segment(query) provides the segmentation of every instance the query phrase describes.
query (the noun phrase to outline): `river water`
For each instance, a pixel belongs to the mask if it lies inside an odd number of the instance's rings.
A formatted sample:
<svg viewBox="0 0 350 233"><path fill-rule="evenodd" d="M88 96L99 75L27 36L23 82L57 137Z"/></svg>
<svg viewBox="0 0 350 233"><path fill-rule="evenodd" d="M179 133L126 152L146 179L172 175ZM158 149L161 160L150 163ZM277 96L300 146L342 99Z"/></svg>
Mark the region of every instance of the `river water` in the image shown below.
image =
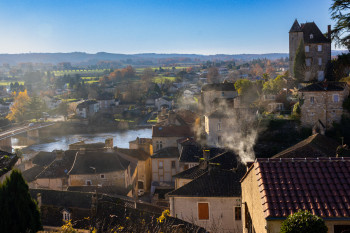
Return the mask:
<svg viewBox="0 0 350 233"><path fill-rule="evenodd" d="M122 148L129 148L129 141L135 140L137 137L148 138L152 138L152 129L146 128L148 129L142 129L122 131L118 131L105 133L87 134L73 134L61 136L54 136L44 139L40 139L29 146L18 137L12 137L12 144L13 148L19 148L24 149L27 151L48 151L50 152L54 150L67 150L70 144L75 143L79 141L85 141L85 143L89 143L104 142L108 138L113 138L114 146Z"/></svg>

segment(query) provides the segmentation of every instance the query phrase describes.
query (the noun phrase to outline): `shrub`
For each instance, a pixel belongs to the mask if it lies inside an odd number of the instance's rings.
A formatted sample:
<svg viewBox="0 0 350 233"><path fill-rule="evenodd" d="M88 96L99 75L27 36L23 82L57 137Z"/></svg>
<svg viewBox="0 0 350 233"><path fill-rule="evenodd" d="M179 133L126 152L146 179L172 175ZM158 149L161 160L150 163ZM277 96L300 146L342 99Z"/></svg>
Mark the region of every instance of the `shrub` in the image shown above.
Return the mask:
<svg viewBox="0 0 350 233"><path fill-rule="evenodd" d="M309 211L305 211L299 210L298 212L288 216L286 220L282 223L281 229L280 233L327 233L328 229L325 224L323 219L315 215L312 215Z"/></svg>

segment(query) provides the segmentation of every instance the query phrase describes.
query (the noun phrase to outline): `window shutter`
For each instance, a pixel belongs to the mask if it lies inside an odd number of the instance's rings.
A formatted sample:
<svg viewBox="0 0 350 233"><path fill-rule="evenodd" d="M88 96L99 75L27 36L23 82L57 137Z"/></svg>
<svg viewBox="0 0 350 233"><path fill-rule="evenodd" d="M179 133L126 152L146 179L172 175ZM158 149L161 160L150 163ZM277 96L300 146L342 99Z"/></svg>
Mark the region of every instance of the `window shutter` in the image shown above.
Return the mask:
<svg viewBox="0 0 350 233"><path fill-rule="evenodd" d="M198 219L201 220L205 220L209 219L209 204L207 203L198 203Z"/></svg>

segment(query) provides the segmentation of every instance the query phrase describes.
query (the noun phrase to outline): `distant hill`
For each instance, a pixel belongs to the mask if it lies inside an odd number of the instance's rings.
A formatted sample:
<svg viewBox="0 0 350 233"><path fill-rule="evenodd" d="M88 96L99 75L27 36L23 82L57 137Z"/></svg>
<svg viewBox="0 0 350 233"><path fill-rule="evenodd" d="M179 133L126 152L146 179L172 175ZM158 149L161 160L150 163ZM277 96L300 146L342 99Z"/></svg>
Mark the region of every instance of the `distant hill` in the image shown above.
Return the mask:
<svg viewBox="0 0 350 233"><path fill-rule="evenodd" d="M236 54L232 55L224 54L209 55L189 54L158 54L154 53L132 54L118 54L102 52L94 54L90 54L82 52L75 52L71 53L37 53L15 54L0 54L0 64L7 63L13 65L26 62L39 63L48 63L57 64L61 62L70 62L73 64L96 64L101 61L118 61L131 59L133 61L150 61L154 64L159 64L162 60L171 59L189 59L198 61L217 60L230 60L234 59L249 60L266 58L271 60L275 59L288 57L288 53L278 53L256 54ZM349 52L346 50L338 50L332 51L332 55L336 56L344 52Z"/></svg>

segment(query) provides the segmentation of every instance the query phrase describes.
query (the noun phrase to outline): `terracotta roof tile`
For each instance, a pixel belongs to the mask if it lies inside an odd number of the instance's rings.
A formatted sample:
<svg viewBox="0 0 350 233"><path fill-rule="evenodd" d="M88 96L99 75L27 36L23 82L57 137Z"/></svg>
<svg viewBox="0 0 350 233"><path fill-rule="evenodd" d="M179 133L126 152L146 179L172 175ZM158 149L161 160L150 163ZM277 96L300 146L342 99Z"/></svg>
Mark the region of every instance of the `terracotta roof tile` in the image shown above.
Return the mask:
<svg viewBox="0 0 350 233"><path fill-rule="evenodd" d="M286 217L291 214L296 212L300 209L304 209L308 210L314 214L327 218L350 218L350 180L349 176L350 170L350 158L331 158L281 159L257 159L254 165L254 169L257 181L258 181L261 201L264 211L266 217Z"/></svg>

